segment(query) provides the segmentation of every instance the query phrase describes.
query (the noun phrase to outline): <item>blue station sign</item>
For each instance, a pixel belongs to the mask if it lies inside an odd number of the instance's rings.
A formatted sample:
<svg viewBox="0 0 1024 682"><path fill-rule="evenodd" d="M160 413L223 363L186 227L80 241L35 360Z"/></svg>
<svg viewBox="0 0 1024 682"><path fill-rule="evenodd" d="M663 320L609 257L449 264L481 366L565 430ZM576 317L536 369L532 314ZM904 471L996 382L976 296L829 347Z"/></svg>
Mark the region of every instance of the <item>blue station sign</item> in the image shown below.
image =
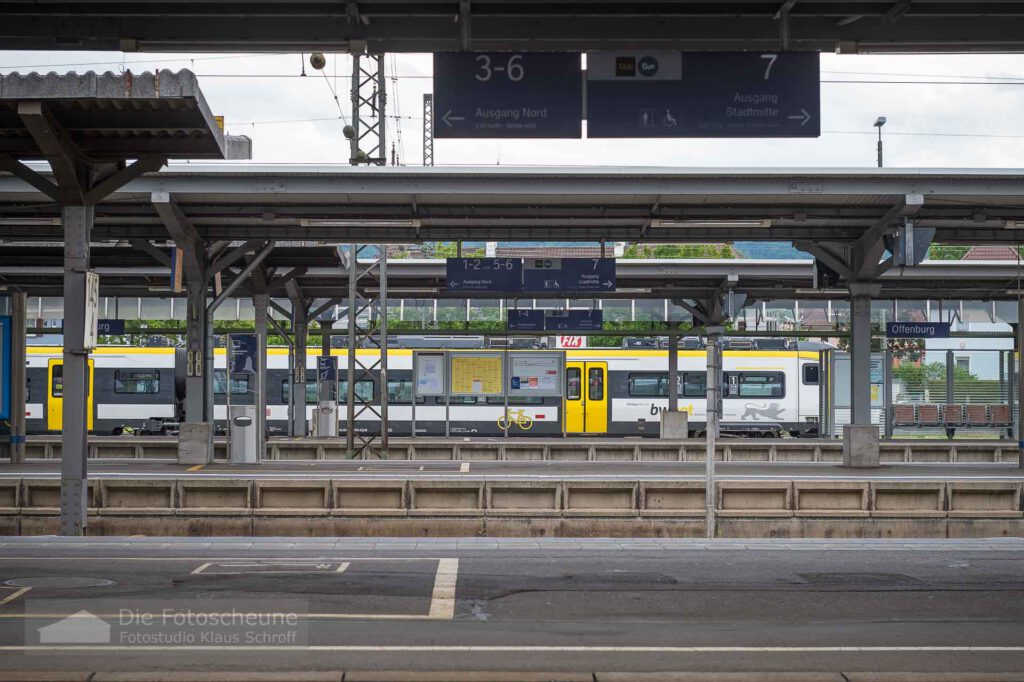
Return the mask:
<svg viewBox="0 0 1024 682"><path fill-rule="evenodd" d="M544 326L545 331L568 332L584 332L601 331L603 324L603 310L567 310L565 311L547 311L545 315Z"/></svg>
<svg viewBox="0 0 1024 682"><path fill-rule="evenodd" d="M579 53L448 52L433 54L434 90L434 138L580 138L582 133L582 108L583 104L581 58Z"/></svg>
<svg viewBox="0 0 1024 682"><path fill-rule="evenodd" d="M587 53L587 136L592 138L663 137L820 137L820 69L818 52L707 52L670 52L649 51Z"/></svg>
<svg viewBox="0 0 1024 682"><path fill-rule="evenodd" d="M545 328L545 310L523 309L525 310L509 310L507 313L507 326L509 331L543 331Z"/></svg>
<svg viewBox="0 0 1024 682"><path fill-rule="evenodd" d="M950 323L934 322L890 322L886 324L886 337L891 338L948 338L950 335L951 327Z"/></svg>
<svg viewBox="0 0 1024 682"><path fill-rule="evenodd" d="M614 290L616 285L616 261L612 258L529 258L524 260L523 271L523 290L527 292L543 292L547 293L566 292L609 292Z"/></svg>
<svg viewBox="0 0 1024 682"><path fill-rule="evenodd" d="M97 322L97 333L100 335L123 335L125 332L125 321L118 319L99 319Z"/></svg>
<svg viewBox="0 0 1024 682"><path fill-rule="evenodd" d="M457 291L492 292L516 292L522 290L522 260L514 258L448 258L446 262L446 276L449 290Z"/></svg>
<svg viewBox="0 0 1024 682"><path fill-rule="evenodd" d="M321 382L337 380L337 358L333 356L317 356L317 368L318 378Z"/></svg>

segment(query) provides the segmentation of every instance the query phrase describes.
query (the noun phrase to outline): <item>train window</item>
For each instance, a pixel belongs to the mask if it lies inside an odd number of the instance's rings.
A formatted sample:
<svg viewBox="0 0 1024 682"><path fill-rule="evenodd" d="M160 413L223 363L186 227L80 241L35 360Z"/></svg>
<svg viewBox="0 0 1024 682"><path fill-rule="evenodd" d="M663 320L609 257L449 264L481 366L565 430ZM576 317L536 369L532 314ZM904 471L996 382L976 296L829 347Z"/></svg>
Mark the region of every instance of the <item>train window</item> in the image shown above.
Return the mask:
<svg viewBox="0 0 1024 682"><path fill-rule="evenodd" d="M448 405L466 405L477 404L478 401L476 396L448 396ZM436 404L445 405L445 398L442 396L438 396L434 398Z"/></svg>
<svg viewBox="0 0 1024 682"><path fill-rule="evenodd" d="M543 398L532 396L508 396L508 405L543 405ZM491 396L486 398L487 404L496 405L501 405L505 404L505 398L501 396Z"/></svg>
<svg viewBox="0 0 1024 682"><path fill-rule="evenodd" d="M728 372L726 376L727 397L758 398L780 398L785 396L784 383L784 374L780 372Z"/></svg>
<svg viewBox="0 0 1024 682"><path fill-rule="evenodd" d="M569 400L579 400L581 397L581 372L579 368L571 367L566 369L566 398Z"/></svg>
<svg viewBox="0 0 1024 682"><path fill-rule="evenodd" d="M666 397L668 393L667 375L651 374L636 374L630 373L628 379L628 395L631 397Z"/></svg>
<svg viewBox="0 0 1024 682"><path fill-rule="evenodd" d="M33 394L33 387L31 378L26 378L26 396L25 400L27 404L28 403L32 402Z"/></svg>
<svg viewBox="0 0 1024 682"><path fill-rule="evenodd" d="M804 385L815 385L819 384L819 364L803 364L802 377Z"/></svg>
<svg viewBox="0 0 1024 682"><path fill-rule="evenodd" d="M305 385L305 396L306 404L317 404L317 384L313 381L308 381ZM282 381L282 398L284 403L288 403L288 396L290 388L290 379L287 378Z"/></svg>
<svg viewBox="0 0 1024 682"><path fill-rule="evenodd" d="M114 385L114 393L119 394L157 394L160 390L160 371L115 370Z"/></svg>
<svg viewBox="0 0 1024 682"><path fill-rule="evenodd" d="M602 400L604 396L604 378L602 368L595 367L588 370L588 400Z"/></svg>
<svg viewBox="0 0 1024 682"><path fill-rule="evenodd" d="M51 387L52 397L58 398L62 398L63 392L63 365L53 365L52 370L52 385Z"/></svg>
<svg viewBox="0 0 1024 682"><path fill-rule="evenodd" d="M388 400L389 404L411 404L413 386L411 380L405 379L388 379ZM425 404L425 398L421 396L417 396L417 404Z"/></svg>
<svg viewBox="0 0 1024 682"><path fill-rule="evenodd" d="M374 396L374 390L373 381L369 379L365 379L356 381L355 388L355 395L362 401L369 402L373 400ZM348 383L347 379L338 382L339 404L347 404L348 398Z"/></svg>
<svg viewBox="0 0 1024 682"><path fill-rule="evenodd" d="M249 375L245 374L231 374L231 395L246 395L249 391ZM227 385L226 374L226 370L215 370L214 375L214 393L218 395L222 395L226 394Z"/></svg>
<svg viewBox="0 0 1024 682"><path fill-rule="evenodd" d="M707 391L707 376L705 372L686 372L682 374L682 395L685 397L706 397Z"/></svg>

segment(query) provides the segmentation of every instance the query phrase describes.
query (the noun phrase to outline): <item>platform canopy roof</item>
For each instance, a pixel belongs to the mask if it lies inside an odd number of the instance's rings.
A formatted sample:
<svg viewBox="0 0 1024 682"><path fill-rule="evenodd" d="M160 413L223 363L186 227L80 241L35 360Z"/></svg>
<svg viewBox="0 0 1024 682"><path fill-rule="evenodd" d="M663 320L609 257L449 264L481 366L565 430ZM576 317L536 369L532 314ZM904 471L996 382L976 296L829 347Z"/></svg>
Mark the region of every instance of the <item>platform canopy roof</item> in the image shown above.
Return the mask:
<svg viewBox="0 0 1024 682"><path fill-rule="evenodd" d="M909 203L914 205L916 226L936 228L936 243L985 244L1018 244L1024 235L1024 170L1016 169L810 168L478 167L374 167L180 163L133 180L97 207L93 240L165 239L169 234L152 201L158 194L172 200L202 238L209 240L268 239L371 243L405 243L427 241L541 241L720 242L740 240L853 242L874 227L889 225ZM0 239L59 241L63 236L58 206L21 179L0 173Z"/></svg>
<svg viewBox="0 0 1024 682"><path fill-rule="evenodd" d="M749 259L619 259L617 263L617 292L599 295L604 299L705 298L720 288L724 278L735 276L734 290L756 300L805 299L842 299L847 294L841 289L814 289L813 261L800 259L763 260ZM928 261L917 267L891 270L880 276L881 298L914 299L1000 300L1016 298L1018 267L1014 261ZM100 276L102 295L151 297L184 296L169 289L171 248L163 243L146 250L127 245L93 247L91 263ZM294 279L306 297L336 298L347 294L348 276L337 246L277 246L262 264L271 270L271 283ZM0 246L0 284L43 296L61 296L63 270L61 246ZM444 259L397 259L388 262L388 286L391 298L418 299L497 299L501 294L448 291ZM284 285L271 286L271 294L285 299ZM236 275L236 268L226 271L224 285ZM551 297L529 293L518 295L523 299ZM242 284L238 296L248 296L247 285ZM570 298L588 301L588 296L578 294Z"/></svg>
<svg viewBox="0 0 1024 682"><path fill-rule="evenodd" d="M328 51L429 52L459 50L512 51L663 49L704 50L806 50L856 52L985 52L1020 51L1024 46L1024 33L1019 28L1024 11L1021 0L561 0L296 0L285 2L266 0L141 0L136 2L0 0L0 42L6 49L247 52L258 51Z"/></svg>
<svg viewBox="0 0 1024 682"><path fill-rule="evenodd" d="M195 75L188 70L149 73L37 73L0 75L0 157L18 160L54 158L56 150L93 161L118 160L154 155L164 158L221 159L225 157L224 136L204 98Z"/></svg>

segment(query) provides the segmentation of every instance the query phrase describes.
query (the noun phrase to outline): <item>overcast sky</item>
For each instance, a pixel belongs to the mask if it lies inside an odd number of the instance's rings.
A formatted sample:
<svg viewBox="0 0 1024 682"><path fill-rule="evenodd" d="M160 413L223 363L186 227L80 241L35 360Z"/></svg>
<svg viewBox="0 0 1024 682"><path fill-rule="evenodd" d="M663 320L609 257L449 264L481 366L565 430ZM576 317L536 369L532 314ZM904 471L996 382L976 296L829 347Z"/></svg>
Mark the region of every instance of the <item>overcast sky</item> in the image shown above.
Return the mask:
<svg viewBox="0 0 1024 682"><path fill-rule="evenodd" d="M901 80L900 84L822 82L822 137L814 140L491 140L436 140L435 165L531 165L812 166L874 166L875 160L874 118L882 114L889 120L884 130L886 167L1023 167L1024 150L1024 56L841 56L823 54L822 80ZM332 88L339 92L339 100L348 119L351 60L346 56L329 54L324 72L313 71L306 60L306 78L299 77L304 59L299 55L167 55L82 52L0 52L0 72L115 70L129 68L136 72L156 68L190 68L200 76L201 86L214 113L226 116L228 132L252 136L256 162L346 163L349 151ZM400 126L399 159L404 166L422 164L422 95L431 90L431 59L429 55L397 55L387 59L390 116L387 135L397 143ZM905 81L971 81L965 85L909 84Z"/></svg>

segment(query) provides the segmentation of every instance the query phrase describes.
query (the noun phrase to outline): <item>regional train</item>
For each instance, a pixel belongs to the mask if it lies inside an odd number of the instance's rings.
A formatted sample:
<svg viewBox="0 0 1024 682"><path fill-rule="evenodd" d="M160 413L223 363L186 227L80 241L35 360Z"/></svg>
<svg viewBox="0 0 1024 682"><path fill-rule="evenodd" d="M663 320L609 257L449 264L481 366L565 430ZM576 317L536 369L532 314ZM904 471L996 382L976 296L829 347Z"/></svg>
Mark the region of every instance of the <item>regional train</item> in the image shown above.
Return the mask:
<svg viewBox="0 0 1024 682"><path fill-rule="evenodd" d="M413 406L413 349L389 349L387 387L381 387L379 373L358 382L355 390L361 398L379 403L382 390L387 390L390 435L411 436L414 421L416 436L499 437L507 427L511 436L607 435L658 436L661 411L668 407L667 350L626 348L563 350L562 397L442 395L418 396ZM815 342L784 342L771 345L748 339L726 341L723 357L724 390L721 429L726 434L761 436L817 436L819 414L819 350L830 346ZM184 387L184 349L111 346L96 349L89 359L89 431L96 434L174 434L183 415ZM28 350L27 432L53 433L61 430L63 389L61 348L32 346ZM689 413L690 433L701 435L706 417L706 352L699 344L687 343L678 350L678 406ZM288 349L269 348L267 364L267 430L270 435L285 434L288 422ZM224 348L215 352L214 417L219 430L223 429L228 403ZM316 363L319 351L311 348L307 358L306 413L310 421L317 402ZM249 375L231 374L231 404L254 404ZM346 351L336 349L339 367L340 434L345 431ZM379 419L367 411L356 420L356 430L365 433L379 432ZM360 348L368 357L379 352ZM512 354L538 351L509 350Z"/></svg>

